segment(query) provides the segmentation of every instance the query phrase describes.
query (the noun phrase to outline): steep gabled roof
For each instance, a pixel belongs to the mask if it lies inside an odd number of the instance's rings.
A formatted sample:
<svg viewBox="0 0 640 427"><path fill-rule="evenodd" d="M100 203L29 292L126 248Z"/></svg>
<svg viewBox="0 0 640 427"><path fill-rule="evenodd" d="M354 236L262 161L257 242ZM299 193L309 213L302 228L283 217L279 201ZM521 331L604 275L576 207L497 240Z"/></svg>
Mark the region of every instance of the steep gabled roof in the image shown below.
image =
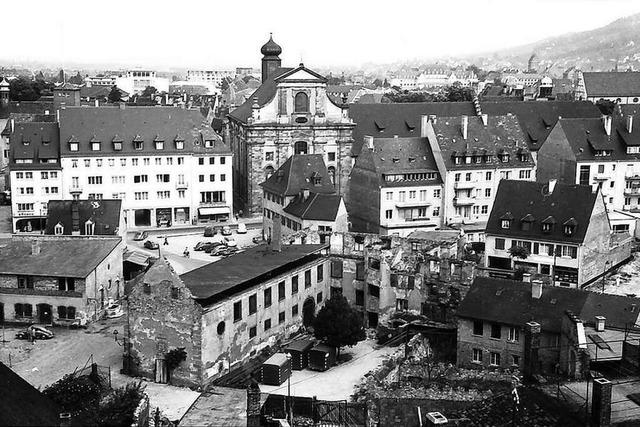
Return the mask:
<svg viewBox="0 0 640 427"><path fill-rule="evenodd" d="M595 316L606 316L606 326L621 329L630 326L637 326L640 304L640 299L628 297L596 293L583 290L544 285L540 299L532 297L531 284L512 280L484 277L477 277L458 308L457 315L462 318L476 319L518 326L522 326L529 321L535 321L541 324L543 331L560 333L562 319L567 310L572 312L587 324L593 324Z"/></svg>
<svg viewBox="0 0 640 427"><path fill-rule="evenodd" d="M613 115L610 135L606 134L602 119L560 119L558 123L567 139L578 161L591 160L605 161L614 160L640 160L640 154L627 154L627 146L635 146L640 145L640 120L633 120L638 122L633 124L631 133L627 132L625 121L621 116ZM596 150L605 150L611 154L605 157L596 156Z"/></svg>
<svg viewBox="0 0 640 427"><path fill-rule="evenodd" d="M589 224L598 193L593 193L590 186L555 184L553 192L549 193L549 184L527 181L501 180L499 184L495 199L486 228L486 234L551 241L578 243L582 243ZM571 235L565 235L563 225L573 218L577 225ZM531 223L529 229L523 229L521 219L530 214L536 219ZM549 219L550 215L556 223L551 228L550 232L543 232L541 222L554 223ZM509 229L502 229L502 220L513 218Z"/></svg>
<svg viewBox="0 0 640 427"><path fill-rule="evenodd" d="M271 101L275 96L277 88L276 78L286 73L290 72L293 68L282 67L275 70L272 75L263 82L244 103L230 113L229 116L246 124L248 119L251 116L252 112L252 106L254 102L254 98L257 98L257 104L261 107Z"/></svg>
<svg viewBox="0 0 640 427"><path fill-rule="evenodd" d="M509 101L505 102L481 102L482 112L491 115L500 115L513 114L517 117L528 144L530 150L535 151L539 149L544 143L548 136L560 117L565 118L599 118L601 114L600 110L592 102L586 101L562 102L561 101L549 102L540 102Z"/></svg>
<svg viewBox="0 0 640 427"><path fill-rule="evenodd" d="M439 117L447 117L465 115L473 116L476 112L472 102L427 102L423 103L393 103L385 104L358 103L349 105L349 116L356 124L353 134L354 141L352 151L353 155L358 156L363 145L365 136L371 136L377 138L392 137L396 135L400 137L419 137L421 133L421 119L423 115L435 115ZM407 126L407 122L415 124L413 128ZM379 127L380 122L385 124L384 128Z"/></svg>
<svg viewBox="0 0 640 427"><path fill-rule="evenodd" d="M640 97L640 72L584 72L583 75L585 88L588 97L622 97L631 96Z"/></svg>
<svg viewBox="0 0 640 427"><path fill-rule="evenodd" d="M90 220L94 225L94 235L115 235L117 234L121 216L121 200L49 200L47 210L47 218L45 234L51 235L55 234L55 226L60 223L63 227L63 235L71 235L73 228L73 204L77 206L79 216L80 234L84 236L85 232L84 224Z"/></svg>
<svg viewBox="0 0 640 427"><path fill-rule="evenodd" d="M33 169L60 169L59 159L60 155L60 149L58 123L44 122L25 122L15 124L14 132L10 137L10 160L12 169L30 168ZM16 160L32 160L34 163L16 163ZM42 160L47 161L51 159L55 159L55 163L46 163L40 161Z"/></svg>
<svg viewBox="0 0 640 427"><path fill-rule="evenodd" d="M290 157L264 182L260 184L264 189L281 196L292 196L297 195L303 190L308 190L313 193L331 194L335 193L335 189L331 181L325 164L322 155L318 154L298 154ZM313 184L311 177L314 176L320 180L320 184Z"/></svg>
<svg viewBox="0 0 640 427"><path fill-rule="evenodd" d="M306 220L331 221L335 220L342 201L342 197L334 194L319 194L315 193L304 199L298 196L284 208L284 212L301 219Z"/></svg>

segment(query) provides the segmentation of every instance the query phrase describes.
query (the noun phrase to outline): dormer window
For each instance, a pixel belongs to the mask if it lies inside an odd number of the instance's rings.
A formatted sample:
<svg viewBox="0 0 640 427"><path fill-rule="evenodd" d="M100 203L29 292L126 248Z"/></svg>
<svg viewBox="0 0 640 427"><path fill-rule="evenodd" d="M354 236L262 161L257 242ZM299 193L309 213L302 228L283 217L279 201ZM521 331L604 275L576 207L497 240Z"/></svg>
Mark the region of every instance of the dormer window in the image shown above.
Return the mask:
<svg viewBox="0 0 640 427"><path fill-rule="evenodd" d="M73 152L75 152L79 151L79 141L72 135L69 140L69 150Z"/></svg>
<svg viewBox="0 0 640 427"><path fill-rule="evenodd" d="M503 163L507 163L509 160L509 154L505 153L503 153L499 155L500 161Z"/></svg>
<svg viewBox="0 0 640 427"><path fill-rule="evenodd" d="M636 154L640 153L640 146L628 146L627 149L627 154Z"/></svg>
<svg viewBox="0 0 640 427"><path fill-rule="evenodd" d="M23 135L22 138L22 144L26 146L28 146L30 143L30 139L27 137Z"/></svg>
<svg viewBox="0 0 640 427"><path fill-rule="evenodd" d="M54 234L57 235L61 235L64 233L64 229L63 225L59 222L55 225L54 230Z"/></svg>
<svg viewBox="0 0 640 427"><path fill-rule="evenodd" d="M563 225L563 231L566 236L571 236L575 234L576 227L577 225L577 221L573 217L566 221Z"/></svg>
<svg viewBox="0 0 640 427"><path fill-rule="evenodd" d="M120 151L122 150L122 146L123 140L116 134L112 140L113 148L114 151Z"/></svg>
<svg viewBox="0 0 640 427"><path fill-rule="evenodd" d="M136 136L133 140L133 146L134 150L140 151L143 150L144 146L143 144L144 144L142 137L140 135L136 135Z"/></svg>
<svg viewBox="0 0 640 427"><path fill-rule="evenodd" d="M521 219L521 226L523 231L528 231L532 229L532 225L535 220L535 219L532 214L527 214L526 216Z"/></svg>
<svg viewBox="0 0 640 427"><path fill-rule="evenodd" d="M505 214L500 218L501 222L501 228L504 229L510 229L511 227L511 223L514 219L512 213L508 212Z"/></svg>
<svg viewBox="0 0 640 427"><path fill-rule="evenodd" d="M504 229L509 229L510 227L510 222L512 221L505 219L504 218L501 222L501 228Z"/></svg>
<svg viewBox="0 0 640 427"><path fill-rule="evenodd" d="M90 141L92 151L100 151L101 149L101 142L97 139L95 135L94 135Z"/></svg>
<svg viewBox="0 0 640 427"><path fill-rule="evenodd" d="M521 153L520 152L519 157L520 162L526 162L528 161L528 157L527 153Z"/></svg>
<svg viewBox="0 0 640 427"><path fill-rule="evenodd" d="M482 159L482 156L474 156L474 163L478 164L481 163Z"/></svg>
<svg viewBox="0 0 640 427"><path fill-rule="evenodd" d="M393 163L399 163L399 158L392 158Z"/></svg>
<svg viewBox="0 0 640 427"><path fill-rule="evenodd" d="M456 165L460 165L462 162L462 157L460 156L455 156L454 158L454 162Z"/></svg>
<svg viewBox="0 0 640 427"><path fill-rule="evenodd" d="M93 235L94 233L94 224L91 220L87 220L85 223L85 235Z"/></svg>
<svg viewBox="0 0 640 427"><path fill-rule="evenodd" d="M175 147L178 150L183 150L184 148L184 140L181 136L177 135L174 139Z"/></svg>
<svg viewBox="0 0 640 427"><path fill-rule="evenodd" d="M50 144L50 140L48 136L44 135L46 136L43 136L41 141L44 146L45 144L45 146Z"/></svg>
<svg viewBox="0 0 640 427"><path fill-rule="evenodd" d="M214 140L205 140L204 143L205 148L213 148L214 146Z"/></svg>
<svg viewBox="0 0 640 427"><path fill-rule="evenodd" d="M155 135L157 136L154 138L155 149L158 150L163 150L164 148L164 141L159 135Z"/></svg>

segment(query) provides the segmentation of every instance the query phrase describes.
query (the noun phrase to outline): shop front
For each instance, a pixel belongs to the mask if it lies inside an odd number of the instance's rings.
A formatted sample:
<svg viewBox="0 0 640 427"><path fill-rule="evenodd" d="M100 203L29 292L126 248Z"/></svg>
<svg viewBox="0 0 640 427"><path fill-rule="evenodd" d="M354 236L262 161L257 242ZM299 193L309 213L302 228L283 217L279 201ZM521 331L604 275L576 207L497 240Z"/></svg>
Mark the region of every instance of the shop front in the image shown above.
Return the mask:
<svg viewBox="0 0 640 427"><path fill-rule="evenodd" d="M230 208L227 206L220 207L202 207L198 208L198 222L222 222L229 221L230 217Z"/></svg>

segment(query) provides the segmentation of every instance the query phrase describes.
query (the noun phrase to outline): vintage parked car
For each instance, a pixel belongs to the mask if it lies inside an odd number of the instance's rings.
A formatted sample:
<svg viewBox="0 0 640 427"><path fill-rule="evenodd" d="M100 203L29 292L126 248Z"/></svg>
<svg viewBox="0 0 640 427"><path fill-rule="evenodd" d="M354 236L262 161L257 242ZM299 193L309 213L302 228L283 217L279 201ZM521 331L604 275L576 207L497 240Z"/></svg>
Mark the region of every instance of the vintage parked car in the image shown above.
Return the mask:
<svg viewBox="0 0 640 427"><path fill-rule="evenodd" d="M159 248L159 244L155 242L148 240L144 242L144 248L148 249L155 250Z"/></svg>
<svg viewBox="0 0 640 427"><path fill-rule="evenodd" d="M224 240L226 246L231 247L235 247L237 246L237 242L234 238L230 237L225 237Z"/></svg>
<svg viewBox="0 0 640 427"><path fill-rule="evenodd" d="M107 318L116 318L121 317L124 313L124 312L120 304L116 303L111 303L107 308L105 314Z"/></svg>
<svg viewBox="0 0 640 427"><path fill-rule="evenodd" d="M210 253L216 248L220 246L225 246L225 244L221 242L210 242L205 248L204 250L206 253Z"/></svg>
<svg viewBox="0 0 640 427"><path fill-rule="evenodd" d="M18 339L29 339L30 335L30 330L33 335L35 339L50 339L54 337L54 333L46 328L41 326L35 325L31 325L24 330L16 333L15 337Z"/></svg>
<svg viewBox="0 0 640 427"><path fill-rule="evenodd" d="M226 251L227 247L226 245L220 245L216 247L211 251L211 256L222 256L225 251Z"/></svg>
<svg viewBox="0 0 640 427"><path fill-rule="evenodd" d="M232 234L231 228L228 226L224 226L222 229L222 233L220 233L224 236L228 236Z"/></svg>
<svg viewBox="0 0 640 427"><path fill-rule="evenodd" d="M143 231L141 232L137 232L134 237L133 240L136 241L141 241L147 239L148 235L148 233L147 231Z"/></svg>
<svg viewBox="0 0 640 427"><path fill-rule="evenodd" d="M237 234L245 234L247 233L247 229L246 224L242 223L239 223L237 229Z"/></svg>
<svg viewBox="0 0 640 427"><path fill-rule="evenodd" d="M210 242L206 242L202 241L196 244L193 249L195 251L204 251L206 246L210 244Z"/></svg>
<svg viewBox="0 0 640 427"><path fill-rule="evenodd" d="M227 256L235 254L237 251L238 253L238 248L236 247L227 247L220 252L220 256L226 257Z"/></svg>
<svg viewBox="0 0 640 427"><path fill-rule="evenodd" d="M252 242L255 244L261 244L266 242L263 237L264 236L260 235L252 238Z"/></svg>

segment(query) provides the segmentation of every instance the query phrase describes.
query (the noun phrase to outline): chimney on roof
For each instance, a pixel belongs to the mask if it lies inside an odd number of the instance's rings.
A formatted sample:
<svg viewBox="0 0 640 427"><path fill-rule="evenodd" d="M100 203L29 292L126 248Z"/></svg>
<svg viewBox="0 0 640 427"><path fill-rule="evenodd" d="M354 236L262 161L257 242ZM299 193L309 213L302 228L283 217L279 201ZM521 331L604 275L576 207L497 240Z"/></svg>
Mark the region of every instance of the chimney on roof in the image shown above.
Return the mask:
<svg viewBox="0 0 640 427"><path fill-rule="evenodd" d="M530 283L531 281L531 273L523 273L522 281L526 283Z"/></svg>
<svg viewBox="0 0 640 427"><path fill-rule="evenodd" d="M273 232L270 243L268 249L274 252L281 252L281 241L282 237L281 224L281 219L280 215L276 215L273 219L274 219L273 224Z"/></svg>
<svg viewBox="0 0 640 427"><path fill-rule="evenodd" d="M602 332L605 330L605 326L606 318L603 316L595 316L595 330L598 332Z"/></svg>
<svg viewBox="0 0 640 427"><path fill-rule="evenodd" d="M99 100L97 99L95 99L94 104L95 107L99 107Z"/></svg>
<svg viewBox="0 0 640 427"><path fill-rule="evenodd" d="M468 130L468 116L464 115L461 118L461 131L463 139L467 140Z"/></svg>
<svg viewBox="0 0 640 427"><path fill-rule="evenodd" d="M437 116L435 115L429 115L428 117L430 122L434 124L435 124L437 120Z"/></svg>
<svg viewBox="0 0 640 427"><path fill-rule="evenodd" d="M374 143L373 137L371 136L365 136L365 141L367 145L368 149L373 150L374 148L373 141Z"/></svg>
<svg viewBox="0 0 640 427"><path fill-rule="evenodd" d="M629 134L630 133L631 135L633 128L633 115L627 115L626 118L626 128Z"/></svg>
<svg viewBox="0 0 640 427"><path fill-rule="evenodd" d="M119 102L119 108L123 110L127 107L126 106L125 102L121 102L123 101Z"/></svg>
<svg viewBox="0 0 640 427"><path fill-rule="evenodd" d="M602 118L605 132L609 137L611 134L611 116L605 115L602 116Z"/></svg>
<svg viewBox="0 0 640 427"><path fill-rule="evenodd" d="M301 192L301 196L303 201L308 199L310 195L310 190L308 189L303 189Z"/></svg>
<svg viewBox="0 0 640 427"><path fill-rule="evenodd" d="M38 239L34 239L31 243L31 254L34 255L39 255L41 251L41 245L39 240Z"/></svg>
<svg viewBox="0 0 640 427"><path fill-rule="evenodd" d="M80 233L80 221L79 210L78 201L74 199L71 203L72 219L72 235L79 235Z"/></svg>
<svg viewBox="0 0 640 427"><path fill-rule="evenodd" d="M532 298L536 299L540 299L542 295L543 284L541 280L532 280L531 283L531 294Z"/></svg>
<svg viewBox="0 0 640 427"><path fill-rule="evenodd" d="M11 133L13 134L15 126L15 120L13 117L11 120ZM59 117L57 118L59 119ZM59 120L57 121L59 122Z"/></svg>
<svg viewBox="0 0 640 427"><path fill-rule="evenodd" d="M550 179L548 185L548 193L551 194L552 194L555 188L555 186L557 183L557 179Z"/></svg>
<svg viewBox="0 0 640 427"><path fill-rule="evenodd" d="M488 114L482 114L481 117L482 121L484 126L487 126L488 124Z"/></svg>

